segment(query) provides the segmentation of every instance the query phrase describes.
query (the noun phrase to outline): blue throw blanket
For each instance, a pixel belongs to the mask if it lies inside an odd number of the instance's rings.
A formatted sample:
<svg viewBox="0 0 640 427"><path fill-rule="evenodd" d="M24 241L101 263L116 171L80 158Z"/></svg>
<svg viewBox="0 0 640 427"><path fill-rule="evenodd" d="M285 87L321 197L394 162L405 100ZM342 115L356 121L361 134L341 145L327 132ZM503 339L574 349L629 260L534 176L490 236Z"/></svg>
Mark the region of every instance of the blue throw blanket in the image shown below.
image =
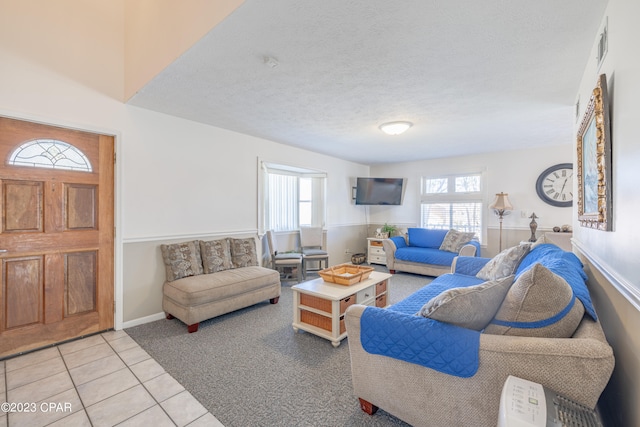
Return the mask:
<svg viewBox="0 0 640 427"><path fill-rule="evenodd" d="M366 308L361 319L361 343L366 351L373 354L379 354L417 364L452 375L462 377L469 377L474 375L478 368L479 358L479 332L415 315L425 303L442 292L453 287L473 286L484 281L473 276L445 274L412 294L403 300L385 309L370 307Z"/></svg>
<svg viewBox="0 0 640 427"><path fill-rule="evenodd" d="M405 314L395 311L372 307L368 307L364 310L361 320L361 342L365 351L390 357L427 367L448 374L465 378L473 376L477 371L479 364L479 332L459 327L419 316Z"/></svg>

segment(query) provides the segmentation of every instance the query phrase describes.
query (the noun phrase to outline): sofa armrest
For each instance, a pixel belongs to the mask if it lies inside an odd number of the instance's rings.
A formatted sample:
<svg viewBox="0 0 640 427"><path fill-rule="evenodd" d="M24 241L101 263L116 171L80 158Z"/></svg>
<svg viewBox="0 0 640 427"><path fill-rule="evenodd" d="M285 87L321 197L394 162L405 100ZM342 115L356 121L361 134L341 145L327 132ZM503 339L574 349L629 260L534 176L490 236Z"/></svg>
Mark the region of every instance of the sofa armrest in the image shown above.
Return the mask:
<svg viewBox="0 0 640 427"><path fill-rule="evenodd" d="M379 407L413 425L451 425L452 419L460 426L495 426L497 422L499 403L502 387L508 376L513 375L540 383L586 406L593 408L609 379L613 368L613 355L610 346L601 338L600 324L584 317L575 338L560 339L534 338L481 334L479 345L479 367L474 376L465 378L450 375L429 368L390 357L367 353L361 343L361 318L366 306L354 305L347 310L345 317L351 359L352 379L355 396Z"/></svg>
<svg viewBox="0 0 640 427"><path fill-rule="evenodd" d="M474 245L468 244L462 247L459 252L459 255L462 256L474 257L476 253L476 248Z"/></svg>
<svg viewBox="0 0 640 427"><path fill-rule="evenodd" d="M470 276L475 276L490 259L490 258L477 257L471 256L459 256L454 258L451 268L451 272Z"/></svg>
<svg viewBox="0 0 640 427"><path fill-rule="evenodd" d="M389 239L385 239L382 241L383 247L385 253L386 261L386 265L389 270L393 270L395 261L395 252L397 248L396 242L393 237Z"/></svg>
<svg viewBox="0 0 640 427"><path fill-rule="evenodd" d="M459 254L461 256L481 256L481 250L479 242L475 241L470 241L470 242L466 244L460 249Z"/></svg>

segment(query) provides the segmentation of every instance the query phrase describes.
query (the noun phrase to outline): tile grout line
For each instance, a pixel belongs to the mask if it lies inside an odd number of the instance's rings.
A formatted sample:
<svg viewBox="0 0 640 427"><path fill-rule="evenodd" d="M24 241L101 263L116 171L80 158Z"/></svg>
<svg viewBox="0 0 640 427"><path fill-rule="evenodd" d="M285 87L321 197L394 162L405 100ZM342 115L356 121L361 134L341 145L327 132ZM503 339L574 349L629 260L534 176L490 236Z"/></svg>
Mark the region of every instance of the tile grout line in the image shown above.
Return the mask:
<svg viewBox="0 0 640 427"><path fill-rule="evenodd" d="M93 426L93 423L86 410L86 406L83 401L82 397L79 392L75 381L71 373L63 354L60 350L59 346L56 347L59 353L63 363L66 369L75 391L82 406L82 410L85 414L85 415L91 426ZM91 348L92 346L86 347ZM61 420L65 418L64 416ZM73 414L69 414L69 416L71 415Z"/></svg>
<svg viewBox="0 0 640 427"><path fill-rule="evenodd" d="M185 427L188 427L188 425L193 423L199 419L209 414L215 417L208 409L185 388L180 384L183 388L183 390L171 396L166 398L163 402L172 398L176 396L181 393L186 392L195 400L206 409L206 413L195 419L189 422ZM160 408L177 427L176 422L164 408L161 404L135 373L131 371L132 373L138 380L142 386L151 396ZM152 379L157 378L162 375L165 374L169 375L174 381L176 381L174 377L163 368L161 364L150 355L149 356L150 359L155 361L158 365L162 367L163 373L147 380L148 381ZM128 337L134 341L136 345L148 354L136 341L123 331L126 335ZM116 350L116 354L120 357L119 353ZM130 366L125 363L125 364L130 370ZM143 361L136 363L137 364Z"/></svg>
<svg viewBox="0 0 640 427"><path fill-rule="evenodd" d="M53 360L57 357L61 358L63 365L72 385L66 392L72 389L76 392L84 413L91 426L95 425L90 417L83 399L78 389L78 385L73 377L65 356L69 356L79 351L83 351L106 343L113 352L124 365L129 372L133 375L136 380L136 384L113 395L96 402L88 406L93 406L102 402L112 397L132 389L140 385L145 392L152 398L155 404L139 412L124 420L117 423L119 424L125 422L156 406L158 406L173 424L177 426L177 423L165 409L162 404L151 392L145 385L140 377L133 371L132 367L149 360L152 360L162 368L162 373L158 374L146 380L150 381L166 374L175 381L175 378L169 373L149 354L147 359L141 360L130 365L122 358L121 353L112 345L112 341L116 341L123 338L130 338L136 345L121 351L126 351L137 347L146 353L144 349L124 331L121 331L123 335L111 340L106 339L103 335L105 333L112 333L116 331L108 331L98 334L103 341L101 342L63 354L60 348L61 344L52 346L56 348L56 356L48 360ZM2 360L3 364L4 383L5 389L5 401L8 397L8 370L6 360ZM164 399L164 402L180 394L185 392L206 409L185 387L178 383L182 386L182 390ZM101 360L112 356L110 355L92 361L80 364L72 369L79 368L93 362ZM208 409L204 414L190 421L188 425L193 423L209 414L213 416ZM72 412L72 413L53 422L59 422L70 416L79 412ZM8 413L4 413L7 427L10 427ZM44 362L30 363L20 368L22 369L33 365ZM111 374L106 374L93 379L86 383L102 378ZM37 381L33 381L22 386L27 386Z"/></svg>
<svg viewBox="0 0 640 427"><path fill-rule="evenodd" d="M167 416L171 421L173 424L177 426L177 424L174 420L166 411L151 392L145 386L141 380L135 373L132 369L131 371L131 366L127 364L125 360L120 356L120 352L119 352L111 345L110 341L106 340L101 334L101 336L105 341L112 349L118 357L124 363L126 367L132 374L136 379L137 380L139 385L149 394L156 404L155 406L158 406ZM119 424L128 420L153 407L154 406L151 407L146 409L120 422ZM137 346L143 350L136 341L123 331L126 335L126 337L128 337L133 341L135 342L136 346ZM153 359L149 354L149 358L155 361L155 359ZM163 370L166 374L166 370L165 372L163 366ZM156 377L158 376L154 377L152 378L158 378ZM147 360L149 359L144 359ZM127 389L128 390L131 388ZM127 390L122 390L125 391Z"/></svg>

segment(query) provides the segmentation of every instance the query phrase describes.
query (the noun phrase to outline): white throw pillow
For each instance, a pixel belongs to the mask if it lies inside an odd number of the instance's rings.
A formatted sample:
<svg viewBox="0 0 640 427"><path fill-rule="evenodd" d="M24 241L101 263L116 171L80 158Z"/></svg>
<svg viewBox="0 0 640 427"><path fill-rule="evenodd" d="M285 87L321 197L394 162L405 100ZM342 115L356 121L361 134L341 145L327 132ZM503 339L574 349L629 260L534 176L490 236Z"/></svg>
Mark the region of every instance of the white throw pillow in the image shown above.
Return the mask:
<svg viewBox="0 0 640 427"><path fill-rule="evenodd" d="M514 274L523 258L529 253L531 245L528 243L523 244L506 249L501 252L489 261L475 276L484 280L496 280Z"/></svg>
<svg viewBox="0 0 640 427"><path fill-rule="evenodd" d="M466 244L472 240L476 233L470 232L461 232L454 229L450 229L447 233L444 238L442 243L439 248L441 250L455 253L459 253L460 249Z"/></svg>

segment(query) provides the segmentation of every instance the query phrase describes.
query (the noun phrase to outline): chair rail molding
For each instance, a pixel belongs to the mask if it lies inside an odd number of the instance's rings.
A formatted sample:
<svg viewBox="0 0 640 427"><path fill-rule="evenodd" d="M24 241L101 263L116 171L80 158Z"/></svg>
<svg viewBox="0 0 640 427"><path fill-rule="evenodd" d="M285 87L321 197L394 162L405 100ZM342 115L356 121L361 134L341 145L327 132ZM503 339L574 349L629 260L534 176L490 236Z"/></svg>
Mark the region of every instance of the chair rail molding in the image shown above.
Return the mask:
<svg viewBox="0 0 640 427"><path fill-rule="evenodd" d="M585 258L598 269L598 270L623 296L640 312L640 289L638 289L626 280L618 275L606 262L583 246L580 241L572 238L572 243Z"/></svg>
<svg viewBox="0 0 640 427"><path fill-rule="evenodd" d="M122 239L122 243L138 243L142 242L165 241L181 239L196 239L213 238L231 236L247 236L251 235L253 236L258 235L258 229L246 229L244 230L228 230L216 232L204 231L201 233L176 234L141 237L127 237Z"/></svg>

